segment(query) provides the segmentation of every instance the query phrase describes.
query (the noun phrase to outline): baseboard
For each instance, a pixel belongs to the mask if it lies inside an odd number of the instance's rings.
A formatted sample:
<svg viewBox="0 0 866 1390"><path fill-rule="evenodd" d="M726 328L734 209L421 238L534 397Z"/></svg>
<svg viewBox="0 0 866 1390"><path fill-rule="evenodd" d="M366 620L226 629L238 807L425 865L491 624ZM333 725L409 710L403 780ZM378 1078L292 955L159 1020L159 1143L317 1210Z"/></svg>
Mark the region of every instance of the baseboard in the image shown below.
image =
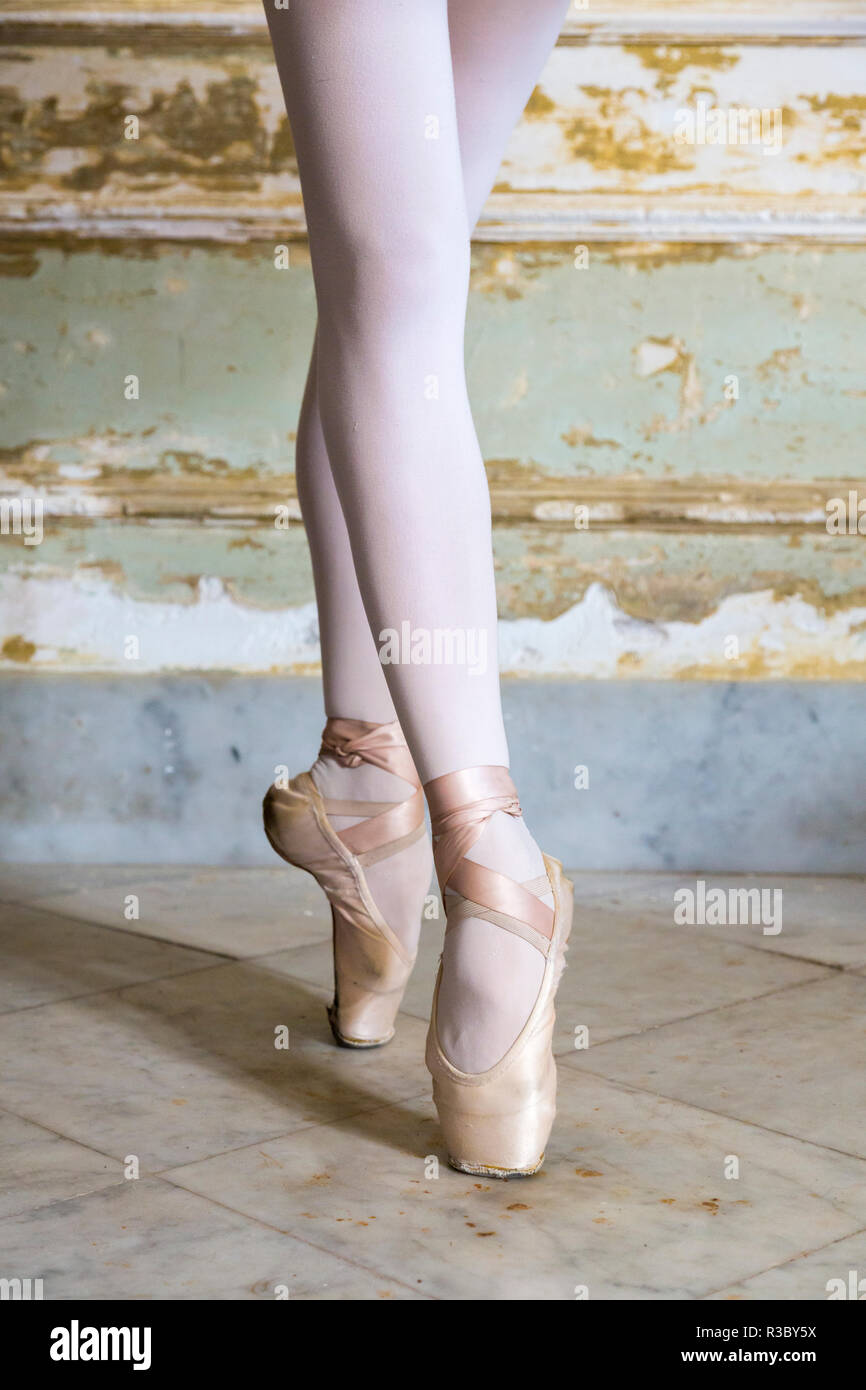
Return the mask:
<svg viewBox="0 0 866 1390"><path fill-rule="evenodd" d="M866 816L862 772L866 757L866 687L853 682L514 681L505 684L505 706L515 777L529 822L544 847L574 868L792 872L856 874L866 872ZM239 677L228 674L146 677L10 675L0 678L3 709L0 842L4 861L267 864L274 860L260 829L260 799L280 764L299 770L313 758L323 718L319 682L311 678Z"/></svg>

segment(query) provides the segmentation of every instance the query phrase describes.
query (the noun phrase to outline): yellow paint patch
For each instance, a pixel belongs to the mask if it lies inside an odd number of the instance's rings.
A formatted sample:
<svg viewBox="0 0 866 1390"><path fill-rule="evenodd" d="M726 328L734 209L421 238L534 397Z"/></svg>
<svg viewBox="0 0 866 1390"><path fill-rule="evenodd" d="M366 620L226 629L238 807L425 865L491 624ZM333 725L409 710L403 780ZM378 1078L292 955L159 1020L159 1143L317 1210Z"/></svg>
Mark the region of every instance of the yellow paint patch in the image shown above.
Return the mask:
<svg viewBox="0 0 866 1390"><path fill-rule="evenodd" d="M706 70L723 71L732 69L739 61L739 54L717 46L699 45L661 45L623 44L623 52L637 58L644 68L656 74L656 87L664 96L668 93L681 73L688 68L695 67Z"/></svg>
<svg viewBox="0 0 866 1390"><path fill-rule="evenodd" d="M546 116L555 110L555 104L540 86L536 86L524 110L524 117L531 120Z"/></svg>
<svg viewBox="0 0 866 1390"><path fill-rule="evenodd" d="M25 663L30 661L37 651L35 644L17 634L6 639L0 648L0 656L8 660L18 663Z"/></svg>

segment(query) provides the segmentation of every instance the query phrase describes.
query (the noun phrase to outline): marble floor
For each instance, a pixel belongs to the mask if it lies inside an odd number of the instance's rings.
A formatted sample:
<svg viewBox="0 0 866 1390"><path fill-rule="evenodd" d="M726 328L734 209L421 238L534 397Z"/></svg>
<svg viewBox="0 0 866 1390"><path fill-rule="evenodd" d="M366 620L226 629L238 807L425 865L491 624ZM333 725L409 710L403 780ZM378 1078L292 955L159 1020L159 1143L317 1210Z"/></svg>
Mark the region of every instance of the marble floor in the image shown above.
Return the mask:
<svg viewBox="0 0 866 1390"><path fill-rule="evenodd" d="M575 873L577 917L558 1005L559 1116L543 1171L531 1180L478 1181L446 1167L423 1061L425 1022L442 932L441 918L425 922L421 953L393 1044L379 1051L355 1053L334 1048L325 1016L330 980L328 915L315 883L288 868L253 869L0 865L0 1277L43 1278L44 1298L133 1299L826 1299L832 1279L866 1286L866 881L850 878L711 878L711 886L779 888L784 909L780 932L756 926L687 926L674 922L673 895L690 881L670 874Z"/></svg>

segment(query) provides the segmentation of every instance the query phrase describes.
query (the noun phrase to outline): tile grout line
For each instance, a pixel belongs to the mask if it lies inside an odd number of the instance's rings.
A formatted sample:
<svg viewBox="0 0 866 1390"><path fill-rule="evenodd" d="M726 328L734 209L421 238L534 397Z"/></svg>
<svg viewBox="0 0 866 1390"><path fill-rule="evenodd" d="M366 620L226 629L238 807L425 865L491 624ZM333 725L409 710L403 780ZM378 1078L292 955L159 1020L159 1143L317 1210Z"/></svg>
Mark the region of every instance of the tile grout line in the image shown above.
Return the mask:
<svg viewBox="0 0 866 1390"><path fill-rule="evenodd" d="M84 1191L63 1196L58 1196L45 1203L33 1205L16 1212L12 1212L0 1217L0 1232L5 1224L17 1220L29 1220L39 1213L46 1212L65 1203L93 1197L104 1191L120 1187L126 1181L121 1175L117 1182L105 1184L98 1187L91 1187Z"/></svg>
<svg viewBox="0 0 866 1390"><path fill-rule="evenodd" d="M785 1268L822 1251L832 1249L833 1246L862 1234L866 1233L866 1227L859 1227L858 1229L838 1237L833 1240L761 1269L743 1279L739 1280L733 1285L727 1283L700 1296L703 1301L728 1288L744 1284L774 1270Z"/></svg>
<svg viewBox="0 0 866 1390"><path fill-rule="evenodd" d="M589 1049L570 1049L554 1055L565 1057L570 1056L572 1052L597 1050L620 1042L645 1036L665 1028L674 1026L697 1019L706 1018L713 1014L740 1007L780 995L795 989L807 987L824 981L827 975L817 975L809 979L796 981L740 999L729 1001L685 1015L651 1024L644 1028L609 1038L595 1044ZM841 979L846 976L846 971L838 969L833 971L831 978Z"/></svg>
<svg viewBox="0 0 866 1390"><path fill-rule="evenodd" d="M65 995L35 1003L0 1010L0 1020L41 1009L49 1008L79 1001L85 999L101 998L121 994L126 991L175 979L182 979L188 976L203 974L215 969L224 968L226 964L240 964L231 958L228 962L223 960L196 967L185 968L176 972L149 976L142 979L83 992L79 994Z"/></svg>
<svg viewBox="0 0 866 1390"><path fill-rule="evenodd" d="M75 1144L79 1147L111 1162L115 1163L119 1161L112 1155L91 1145L71 1137L39 1120L32 1119L11 1108L5 1104L0 1104L0 1117L5 1114L38 1128L58 1139Z"/></svg>
<svg viewBox="0 0 866 1390"><path fill-rule="evenodd" d="M199 946L168 936L157 935L133 928L122 928L75 915L57 909L37 905L53 895L41 898L20 901L0 898L0 906L18 907L35 913L92 928L112 932L121 936L143 941L151 941L181 949L217 956L224 960L231 961L255 960L287 950L300 949L330 941L330 934L323 923L321 937L295 946L279 947L251 955L237 956L210 946Z"/></svg>
<svg viewBox="0 0 866 1390"><path fill-rule="evenodd" d="M813 962L802 959L799 963L811 965L816 971L814 976L805 980L795 981L739 999L725 1002L687 1014L668 1019L608 1038L594 1046L599 1047L641 1036L665 1027L707 1016L716 1012L780 994L791 989L819 982L829 975L840 977L849 972L846 967L825 965L819 962ZM420 1022L429 1023L431 1015L416 1013L401 1007L399 1013ZM280 971L279 974L298 983L310 985L312 981L289 971ZM562 1053L554 1051L556 1057L570 1055L570 1050L563 1049ZM785 959L795 959L786 955ZM288 950L304 949L299 947Z"/></svg>
<svg viewBox="0 0 866 1390"><path fill-rule="evenodd" d="M420 1292L399 1279L332 1251L292 1231L282 1229L269 1222L173 1181L161 1172L148 1172L143 1175L143 1180L157 1183L165 1189L180 1192L238 1216L247 1223L269 1229L282 1236L295 1240L348 1266L356 1268L377 1278L396 1283L412 1292ZM85 1192L57 1198L39 1207L35 1207L0 1218L0 1229L7 1222L28 1217L37 1212L44 1212L71 1202L98 1196L105 1188L96 1188ZM436 1296L424 1293L422 1297L438 1302ZM119 1182L110 1186L119 1187L123 1181L122 1177Z"/></svg>
<svg viewBox="0 0 866 1390"><path fill-rule="evenodd" d="M219 1158L230 1156L263 1144L276 1142L306 1133L311 1130L344 1123L365 1115L414 1101L428 1099L429 1091L405 1096L398 1096L387 1102L337 1116L330 1120L321 1120L266 1135L229 1148L206 1154L201 1157L159 1167L146 1169L142 1176L146 1178L161 1178L168 1174ZM53 1129L43 1122L11 1108L8 1104L0 1104L0 1115L6 1114L41 1129L64 1142L71 1143L115 1164L122 1164L122 1160L110 1153L97 1148L63 1131ZM43 1206L50 1206L73 1198L58 1197ZM10 1217L0 1217L0 1224Z"/></svg>
<svg viewBox="0 0 866 1390"><path fill-rule="evenodd" d="M238 958L227 953L209 948L194 946L166 937L162 937L131 929L115 926L43 907L38 907L31 903L6 903L6 905L20 907L46 917L54 917L61 921L112 933L121 937L127 937L141 941L150 941L202 954L218 956L222 959L233 961Z"/></svg>
<svg viewBox="0 0 866 1390"><path fill-rule="evenodd" d="M230 1212L241 1217L247 1221L271 1230L280 1235L292 1239L342 1262L372 1275L376 1278L390 1281L415 1293L420 1292L396 1276L391 1275L331 1250L291 1230L281 1228L262 1218L240 1210L223 1201L198 1192L162 1175L157 1180L170 1185L175 1191L181 1191L206 1201L214 1206ZM421 1296L431 1301L440 1301L435 1295L425 1293Z"/></svg>
<svg viewBox="0 0 866 1390"><path fill-rule="evenodd" d="M740 1117L663 1092L656 1091L597 1072L588 1067L569 1068L570 1074L577 1076L586 1074L631 1094L645 1096L688 1108L700 1113L713 1116L718 1119L725 1119L735 1124L740 1124L817 1149L824 1153L832 1153L866 1165L866 1155L856 1153L769 1126L744 1117Z"/></svg>
<svg viewBox="0 0 866 1390"><path fill-rule="evenodd" d="M288 1236L341 1262L397 1284L432 1301L438 1301L436 1295L427 1294L407 1284L399 1278L360 1263L306 1238L292 1230L284 1230L268 1222L192 1188L186 1187L172 1177L172 1173L180 1173L186 1167L191 1167L225 1155L239 1152L246 1148L255 1148L260 1144L270 1143L299 1132L294 1130L250 1142L239 1149L225 1150L185 1164L176 1165L172 1168L151 1170L142 1175L147 1179L168 1185L177 1190L185 1191L210 1203L232 1212L245 1220L273 1229L276 1233ZM852 1154L793 1135L787 1135L783 1131L773 1130L751 1121L739 1119L676 1098L646 1091L642 1088L600 1075L599 1079L623 1092L648 1095L660 1100L668 1100L673 1104L722 1118L727 1118L738 1124L745 1124L768 1133L788 1138L798 1144L805 1144L823 1151L854 1159L855 1162L863 1162L862 1156ZM60 1197L39 1207L34 1207L2 1218L2 1222L26 1217L36 1211L41 1211L73 1201L89 1197L95 1197L106 1188L95 1188L83 1193L78 1193L65 1197ZM58 1137L73 1143L112 1162L119 1162L116 1158L70 1137L52 1130L41 1122L32 1120L6 1107L1 1107L3 1111ZM410 1099L419 1099L426 1098L426 1091L420 1096L395 1099L384 1104L373 1107L368 1111L355 1112L351 1115L342 1116L330 1121L323 1121L316 1125L303 1127L305 1129L322 1128L352 1119L358 1114L372 1113L381 1109L386 1109ZM804 1256L798 1255L745 1276L737 1283L742 1283L755 1278L770 1269L783 1268ZM860 1234L864 1228L859 1227L805 1253L812 1254ZM700 1300L706 1300L730 1285L726 1284L699 1296ZM107 1186L114 1187L121 1185L119 1181Z"/></svg>
<svg viewBox="0 0 866 1390"><path fill-rule="evenodd" d="M779 957L803 964L840 972L853 971L866 967L866 958L849 963L829 962L790 951L774 950L756 945L749 941L736 940L727 943L756 953L765 958ZM323 925L322 936L314 940L254 953L237 959L254 960L330 943L330 936ZM723 935L708 932L708 939L721 944L727 940ZM160 940L183 947L186 943L167 938L150 937L149 939ZM123 930L126 934L143 936L147 934L116 928L108 929ZM650 919L647 924L658 927L669 925ZM207 951L210 947L187 947ZM628 921L634 922L634 918L629 916Z"/></svg>
<svg viewBox="0 0 866 1390"><path fill-rule="evenodd" d="M12 899L0 896L0 907L25 907L29 906L28 900L20 900L13 898Z"/></svg>
<svg viewBox="0 0 866 1390"><path fill-rule="evenodd" d="M0 906L11 906L24 908L38 914L98 930L102 930L143 942L152 942L219 958L219 962L242 963L265 959L270 956L330 943L330 936L323 924L321 937L291 946L272 948L262 952L256 952L239 956L213 947L196 945L168 936L162 936L132 928L122 928L57 911L53 908L39 907L29 901L16 902L0 899Z"/></svg>
<svg viewBox="0 0 866 1390"><path fill-rule="evenodd" d="M263 957L236 957L226 956L207 963L182 969L172 973L153 975L140 979L87 991L73 995L64 995L36 1003L4 1009L0 1008L0 1019L22 1013L90 998L121 994L126 991L173 979L180 979L190 975L197 975L229 966L253 965ZM271 972L275 978L285 978L306 986L311 990L324 990L328 993L328 987L279 972ZM125 936L133 936L140 941L152 941L157 939L106 927L110 931L116 931ZM218 954L193 948L181 947L204 954ZM160 940L159 944L175 945L175 943ZM81 919L63 919L77 921Z"/></svg>
<svg viewBox="0 0 866 1390"><path fill-rule="evenodd" d="M847 1158L866 1165L866 1156L848 1151L702 1105L663 1092L659 1092L594 1071L590 1067L570 1068L568 1073L576 1077L587 1074L620 1091L671 1103L684 1109L726 1120L827 1153ZM395 1097L388 1101L342 1115L270 1134L241 1144L180 1163L146 1170L144 1176L171 1179L169 1175L211 1160L237 1154L266 1143L271 1143L317 1129L323 1129L416 1100L429 1099L429 1090L410 1095ZM37 1127L61 1140L74 1144L113 1163L122 1162L113 1155L84 1142L72 1135L55 1129L2 1103L0 1111ZM71 1199L58 1197L57 1202ZM10 1219L4 1216L0 1222Z"/></svg>
<svg viewBox="0 0 866 1390"><path fill-rule="evenodd" d="M791 952L779 950L773 951L768 948L755 945L748 941L731 941L729 944L754 952L765 958L779 957L806 965L839 972L854 971L866 967L866 956L861 960L846 964L835 962L829 962ZM311 946L329 943L331 937L323 935L320 940L279 948L275 951L266 951L244 959L256 959L275 954L287 954L296 950L307 949ZM725 942L725 937L714 934L708 934L708 939L721 944ZM650 919L649 924L656 927L667 925ZM630 917L626 919L634 923L634 918Z"/></svg>
<svg viewBox="0 0 866 1390"><path fill-rule="evenodd" d="M16 906L60 919L142 940L152 941L182 949L218 956L222 959L230 961L260 960L267 957L324 944L330 940L324 930L321 938L293 946L279 947L250 955L236 956L209 946L196 946L169 936L160 936L130 928L115 927L109 924L71 915L53 908L36 906L45 899L22 900L0 898L0 905ZM757 952L766 957L780 956L784 959L843 973L861 970L866 964L866 959L849 963L829 962L791 952L779 950L775 951L740 940L730 943L747 950ZM709 933L709 939L721 943L725 941L725 936ZM668 926L649 917L648 924L657 927ZM627 920L634 921L630 913Z"/></svg>
<svg viewBox="0 0 866 1390"><path fill-rule="evenodd" d="M755 945L747 941L735 941L730 944L749 950L757 952L767 959L775 957L798 962L805 965L817 965L829 970L843 972L860 968L866 963L866 958L862 961L847 965L839 962L829 962L817 960L811 957L786 951L772 949ZM712 934L711 939L720 942L726 939L721 936Z"/></svg>
<svg viewBox="0 0 866 1390"><path fill-rule="evenodd" d="M52 1128L41 1121L34 1120L2 1104L0 1108L0 1118L5 1115L31 1125L63 1143L70 1143L87 1153L113 1164L123 1166L114 1156ZM0 1226L7 1221L31 1216L34 1212L44 1210L64 1202L92 1195L108 1186L119 1186L124 1180L122 1173L118 1173L117 1181L67 1196L58 1196L44 1203L26 1207L20 1211L0 1216Z"/></svg>
<svg viewBox="0 0 866 1390"><path fill-rule="evenodd" d="M183 949L218 956L216 960L170 973L149 976L143 979L86 991L79 994L62 996L36 1003L0 1010L0 1018L88 998L115 994L166 980L201 974L230 965L255 965L275 952L267 952L260 956L248 957L227 956L193 947L181 947ZM812 979L796 982L743 999L732 1001L662 1022L608 1039L594 1046L600 1047L639 1036L670 1026L775 995L796 988L815 983L823 977L817 975ZM131 936L140 941L156 941L160 944L177 946L177 943L109 927L103 929L124 936ZM285 978L314 989L328 989L287 971L273 972L276 978ZM416 1021L429 1022L429 1016L418 1015L402 1009L398 1012ZM843 968L818 966L821 970L831 971L839 978L848 973ZM100 924L81 923L81 919L63 918L84 925L102 926ZM324 944L316 942L307 945Z"/></svg>
<svg viewBox="0 0 866 1390"><path fill-rule="evenodd" d="M828 962L780 949L776 950L754 944L749 940L725 938L719 927L706 932L707 939L721 944L727 942L732 946L756 952L766 958L780 957L787 960L796 961L803 964L820 966L830 970L843 971L862 968L866 963L866 958L862 961L847 965L837 962ZM649 925L658 929L666 930L674 924L648 916L642 921L639 914L612 914L620 917L632 925L643 926Z"/></svg>
<svg viewBox="0 0 866 1390"><path fill-rule="evenodd" d="M259 1140L254 1140L209 1154L202 1158L189 1160L178 1164L172 1164L152 1170L154 1176L163 1176L219 1158L241 1153L248 1149L257 1148L260 1144L276 1142L315 1130L346 1123L361 1116L369 1115L417 1100L429 1099L429 1091L409 1095L396 1097L383 1103L335 1117L329 1120L320 1120L271 1135Z"/></svg>

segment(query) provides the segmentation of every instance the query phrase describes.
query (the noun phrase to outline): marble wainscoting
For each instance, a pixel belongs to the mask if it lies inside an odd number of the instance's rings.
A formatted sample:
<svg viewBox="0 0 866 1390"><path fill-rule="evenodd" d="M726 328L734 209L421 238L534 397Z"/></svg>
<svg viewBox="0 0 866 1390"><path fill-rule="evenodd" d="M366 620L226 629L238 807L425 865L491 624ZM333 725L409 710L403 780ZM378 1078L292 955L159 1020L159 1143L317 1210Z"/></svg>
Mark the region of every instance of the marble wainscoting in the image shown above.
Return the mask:
<svg viewBox="0 0 866 1390"><path fill-rule="evenodd" d="M576 868L840 874L866 873L866 806L862 793L862 768L866 759L866 685L852 682L543 681L514 679L505 683L505 705L514 774L533 831L549 852ZM323 721L320 686L317 679L218 675L120 677L7 673L0 680L3 717L0 792L0 854L8 861L275 866L261 829L260 799L280 766L300 771L314 758Z"/></svg>

